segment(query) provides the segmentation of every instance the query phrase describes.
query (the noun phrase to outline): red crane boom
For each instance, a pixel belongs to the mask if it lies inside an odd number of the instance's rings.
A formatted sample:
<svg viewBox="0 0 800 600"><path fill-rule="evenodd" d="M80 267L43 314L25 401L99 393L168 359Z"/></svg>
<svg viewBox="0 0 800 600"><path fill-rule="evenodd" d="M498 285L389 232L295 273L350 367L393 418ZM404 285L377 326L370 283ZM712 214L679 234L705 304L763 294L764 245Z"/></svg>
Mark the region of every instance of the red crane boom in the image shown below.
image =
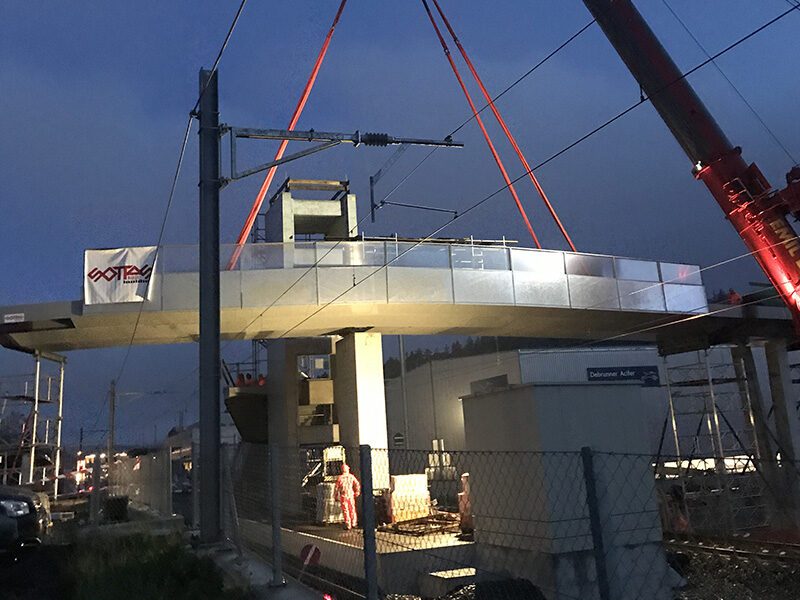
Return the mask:
<svg viewBox="0 0 800 600"><path fill-rule="evenodd" d="M800 330L800 240L786 218L787 214L800 215L800 168L794 167L787 175L787 188L774 190L755 164L749 164L741 157L741 148L732 145L686 79L681 73L646 22L630 0L583 0L586 6L673 134L694 166L693 175L705 184L787 306L794 320L795 328Z"/></svg>

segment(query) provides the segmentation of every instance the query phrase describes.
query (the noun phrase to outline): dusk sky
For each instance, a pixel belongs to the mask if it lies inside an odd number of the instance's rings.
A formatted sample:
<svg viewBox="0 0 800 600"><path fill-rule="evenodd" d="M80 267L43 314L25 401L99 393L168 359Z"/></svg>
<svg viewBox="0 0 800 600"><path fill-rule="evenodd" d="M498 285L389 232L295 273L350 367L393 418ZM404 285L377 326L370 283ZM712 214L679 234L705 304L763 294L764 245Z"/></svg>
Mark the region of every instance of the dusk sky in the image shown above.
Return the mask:
<svg viewBox="0 0 800 600"><path fill-rule="evenodd" d="M0 5L0 106L2 110L0 220L0 306L80 298L83 249L156 244L187 115L196 100L200 66L210 67L240 1L39 2L4 0ZM745 253L744 246L702 184L692 180L691 165L651 106L647 103L537 172L580 251L708 265ZM470 114L419 1L349 1L299 127L335 131L383 131L397 136L443 137ZM240 126L285 127L337 7L338 0L249 1L219 68L221 121ZM596 25L497 102L532 165L540 162L639 99L638 86ZM443 6L491 92L500 91L591 19L581 0L443 0ZM795 157L800 156L800 77L800 9L720 58L719 65ZM119 402L120 439L122 443L152 440L154 423L161 437L185 409L187 423L196 418L196 346L133 347L118 388L124 392L169 391L151 399L130 395ZM502 186L502 180L474 121L455 136L466 148L439 151L396 191L392 199L461 210ZM724 130L775 186L781 186L792 162L711 64L689 78ZM103 440L106 415L101 409L110 380L118 375L125 348L68 353L65 424L66 442L74 443L82 425L91 445ZM668 0L709 52L716 52L788 8L788 0ZM343 146L278 170L276 184L286 177L349 179L362 211L368 210L368 178L394 150ZM507 191L443 231L440 235L530 241ZM197 128L192 133L164 238L165 245L197 243ZM638 0L637 4L682 71L707 58L660 0ZM388 207L363 229L367 235L424 236L449 217ZM224 189L222 201L222 242L234 242L261 180L255 177ZM705 273L706 287L747 289L748 281L766 281L751 258ZM523 181L517 187L546 248L565 247L529 184ZM389 192L428 151L411 147L380 183L379 195ZM488 112L484 116L513 178L524 172ZM31 371L31 358L0 349L0 375ZM259 142L247 158L255 162L270 159L275 146ZM236 343L223 352L227 360L241 360L249 346Z"/></svg>

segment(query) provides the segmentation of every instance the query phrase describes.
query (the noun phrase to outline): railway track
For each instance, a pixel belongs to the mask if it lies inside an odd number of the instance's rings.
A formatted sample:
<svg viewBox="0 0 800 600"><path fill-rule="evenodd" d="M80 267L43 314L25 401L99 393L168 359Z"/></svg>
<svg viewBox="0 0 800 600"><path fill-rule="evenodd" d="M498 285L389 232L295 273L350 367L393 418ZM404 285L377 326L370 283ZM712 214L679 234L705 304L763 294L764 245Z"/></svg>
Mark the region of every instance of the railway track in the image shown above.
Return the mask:
<svg viewBox="0 0 800 600"><path fill-rule="evenodd" d="M677 552L711 554L733 558L787 562L800 564L800 544L785 543L757 540L741 536L731 538L695 537L676 537L665 539L665 543L668 549Z"/></svg>

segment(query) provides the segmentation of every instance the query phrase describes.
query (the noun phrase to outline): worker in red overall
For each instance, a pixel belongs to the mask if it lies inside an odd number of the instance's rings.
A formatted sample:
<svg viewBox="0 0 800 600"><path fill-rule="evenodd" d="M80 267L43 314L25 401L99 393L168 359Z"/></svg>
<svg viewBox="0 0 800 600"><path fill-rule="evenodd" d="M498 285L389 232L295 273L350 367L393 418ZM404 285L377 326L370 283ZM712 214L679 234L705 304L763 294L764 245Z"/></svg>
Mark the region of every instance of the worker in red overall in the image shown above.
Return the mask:
<svg viewBox="0 0 800 600"><path fill-rule="evenodd" d="M341 468L342 472L337 479L335 486L335 499L340 503L344 518L345 529L349 530L357 526L357 519L355 499L360 496L361 488L359 481L354 475L350 473L350 468L345 462Z"/></svg>

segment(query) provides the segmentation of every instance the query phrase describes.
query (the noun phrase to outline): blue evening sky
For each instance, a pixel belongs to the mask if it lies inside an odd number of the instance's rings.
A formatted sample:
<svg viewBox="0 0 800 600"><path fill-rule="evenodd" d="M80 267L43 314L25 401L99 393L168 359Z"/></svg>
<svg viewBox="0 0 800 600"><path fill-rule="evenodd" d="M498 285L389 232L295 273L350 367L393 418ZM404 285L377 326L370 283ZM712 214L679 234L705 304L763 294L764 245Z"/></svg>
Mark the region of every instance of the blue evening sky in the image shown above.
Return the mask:
<svg viewBox="0 0 800 600"><path fill-rule="evenodd" d="M211 64L239 1L3 1L0 5L0 108L4 125L0 143L0 305L74 299L80 296L83 249L154 244L157 238L186 116L197 95L197 69ZM647 104L548 165L538 173L580 250L708 265L745 252L742 244L702 185L692 179L687 159L651 107ZM385 131L395 135L442 137L465 119L469 111L418 1L349 1L300 127L330 130ZM285 127L339 0L250 1L219 69L222 121L245 126ZM534 165L638 99L638 86L595 25L497 103ZM443 0L444 8L491 91L501 90L591 18L580 0ZM719 59L720 66L795 156L800 155L798 11ZM120 441L148 440L175 424L179 409L196 416L193 376L196 346L133 347L119 388L134 393L168 389L176 394L122 400ZM461 151L439 151L392 196L396 200L461 209L503 185L474 122L456 136L468 145ZM712 65L690 78L730 138L779 186L791 163ZM671 5L710 52L714 53L789 7L787 0L669 0ZM65 430L69 443L76 440L79 427L103 429L106 415L100 411L109 381L117 375L125 349L69 352ZM276 177L349 178L366 211L367 179L393 151L345 146L281 169ZM508 193L504 193L442 232L445 236L528 239ZM164 243L197 243L197 144L193 131ZM660 0L638 0L638 6L684 71L706 58ZM386 208L365 233L424 236L446 216ZM233 242L260 182L254 178L223 191L222 241ZM707 273L708 287L745 286L765 279L748 258ZM546 246L561 248L561 240L527 184L518 187ZM428 150L410 149L380 184L386 194ZM2 349L0 375L30 370L30 360ZM513 177L523 171L487 113L487 120ZM246 345L234 345L225 356L233 361L247 355ZM265 143L249 157L264 160L274 149ZM88 442L100 442L103 432L94 432Z"/></svg>

